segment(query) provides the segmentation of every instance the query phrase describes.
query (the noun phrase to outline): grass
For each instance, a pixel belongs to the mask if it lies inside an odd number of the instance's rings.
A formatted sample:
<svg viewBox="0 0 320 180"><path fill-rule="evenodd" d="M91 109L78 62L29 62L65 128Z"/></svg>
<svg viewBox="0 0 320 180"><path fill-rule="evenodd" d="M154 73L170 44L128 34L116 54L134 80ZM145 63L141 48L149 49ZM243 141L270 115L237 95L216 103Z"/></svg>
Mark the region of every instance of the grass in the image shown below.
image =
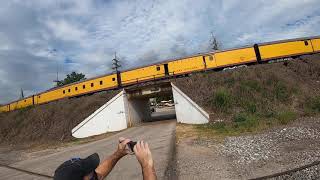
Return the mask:
<svg viewBox="0 0 320 180"><path fill-rule="evenodd" d="M297 118L297 114L292 111L287 110L285 111L280 111L276 113L273 113L267 117L262 118L262 116L257 114L241 113L235 114L231 122L211 122L207 124L195 125L195 127L198 131L202 131L206 135L222 137L227 136L236 136L245 133L255 133L264 130L273 126L282 125L288 124Z"/></svg>
<svg viewBox="0 0 320 180"><path fill-rule="evenodd" d="M305 106L305 110L309 113L313 114L318 113L320 113L320 96L314 96L316 97L312 97L308 99Z"/></svg>
<svg viewBox="0 0 320 180"><path fill-rule="evenodd" d="M225 89L218 89L213 95L213 100L211 102L212 105L218 110L222 112L224 112L228 110L228 108L230 108L232 104L232 97L230 93Z"/></svg>
<svg viewBox="0 0 320 180"><path fill-rule="evenodd" d="M263 68L254 70L250 69L242 69L220 73L218 76L206 74L206 79L211 80L206 84L211 91L197 95L195 92L194 95L200 96L197 100L210 111L211 120L216 122L211 122L207 124L199 125L195 125L194 129L205 135L223 136L238 135L245 133L254 133L276 126L282 126L290 123L300 117L304 117L304 115L318 115L320 112L320 98L317 88L313 88L314 84L309 82L309 79L297 79L297 77L301 77L300 74L295 75L296 71L300 71L300 68L293 66L288 69L281 67L273 69ZM195 83L202 85L204 79L198 80ZM297 68L295 71L291 68ZM315 95L315 97L309 97Z"/></svg>
<svg viewBox="0 0 320 180"><path fill-rule="evenodd" d="M292 121L296 119L297 118L297 114L295 112L289 111L283 111L278 113L276 118L280 124L284 125L287 124Z"/></svg>

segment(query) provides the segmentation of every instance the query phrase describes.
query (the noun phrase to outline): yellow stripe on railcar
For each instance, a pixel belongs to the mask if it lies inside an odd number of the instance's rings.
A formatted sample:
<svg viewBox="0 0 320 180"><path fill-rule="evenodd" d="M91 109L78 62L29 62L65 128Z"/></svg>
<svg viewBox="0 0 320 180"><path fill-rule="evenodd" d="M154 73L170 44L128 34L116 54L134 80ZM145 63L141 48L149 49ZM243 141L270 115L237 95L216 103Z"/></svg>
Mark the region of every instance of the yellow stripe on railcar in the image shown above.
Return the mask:
<svg viewBox="0 0 320 180"><path fill-rule="evenodd" d="M184 74L189 72L202 70L205 69L205 63L203 60L203 56L193 56L195 57L191 57L168 62L169 74L172 75Z"/></svg>
<svg viewBox="0 0 320 180"><path fill-rule="evenodd" d="M310 40L299 40L297 41L287 42L272 44L263 45L259 45L260 54L263 61L271 59L286 57L297 55L305 54L308 53L312 53L313 51L312 47L311 42Z"/></svg>
<svg viewBox="0 0 320 180"><path fill-rule="evenodd" d="M314 52L320 52L320 38L316 39L313 39L311 40Z"/></svg>
<svg viewBox="0 0 320 180"><path fill-rule="evenodd" d="M165 70L163 65L150 65L152 66L148 66L141 68L139 68L127 71L121 72L121 81L124 85L133 83L138 82L145 81L150 79L154 79L162 77L166 76L165 75Z"/></svg>

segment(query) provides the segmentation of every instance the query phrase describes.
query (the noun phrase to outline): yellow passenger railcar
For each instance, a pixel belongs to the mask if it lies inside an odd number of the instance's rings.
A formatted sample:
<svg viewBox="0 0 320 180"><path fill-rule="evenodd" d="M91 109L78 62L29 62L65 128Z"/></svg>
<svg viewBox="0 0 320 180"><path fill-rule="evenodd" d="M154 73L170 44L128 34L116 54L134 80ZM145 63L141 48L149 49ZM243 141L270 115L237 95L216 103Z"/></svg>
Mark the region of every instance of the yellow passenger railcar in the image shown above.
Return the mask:
<svg viewBox="0 0 320 180"><path fill-rule="evenodd" d="M152 65L144 67L133 69L122 72L121 73L121 83L124 85L132 84L134 83L141 82L153 79L157 79L163 77L165 77L165 68L164 66L160 64L155 64L157 65Z"/></svg>
<svg viewBox="0 0 320 180"><path fill-rule="evenodd" d="M9 110L8 106L10 105L0 105L0 112L5 112L9 111Z"/></svg>
<svg viewBox="0 0 320 180"><path fill-rule="evenodd" d="M313 48L314 52L320 52L320 38L318 37L319 38L315 38L311 39L311 41Z"/></svg>
<svg viewBox="0 0 320 180"><path fill-rule="evenodd" d="M292 41L283 41L268 43L259 44L259 50L261 55L262 61L266 61L267 60L280 58L294 56L305 54L313 53L313 48L311 42L311 40L296 40Z"/></svg>
<svg viewBox="0 0 320 180"><path fill-rule="evenodd" d="M256 55L253 47L245 47L243 48L237 49L233 49L221 51L218 51L212 54L210 54L205 56L206 64L206 65L208 69L224 67L236 65L241 64L245 64L249 63L256 62Z"/></svg>
<svg viewBox="0 0 320 180"><path fill-rule="evenodd" d="M117 86L117 75L115 74L110 74L112 75L107 75L83 81L74 83L61 87L53 89L37 95L35 100L36 104L40 104L45 103L59 99L66 97L70 97L77 96L84 94L100 91L110 89L116 88Z"/></svg>
<svg viewBox="0 0 320 180"><path fill-rule="evenodd" d="M10 104L10 111L13 110L19 109L22 108L33 105L33 100L32 95L31 97L27 97L27 98L15 101L11 103Z"/></svg>
<svg viewBox="0 0 320 180"><path fill-rule="evenodd" d="M176 75L185 74L196 71L204 70L205 68L205 62L202 55L196 55L198 56L194 56L176 60L168 62L169 75Z"/></svg>
<svg viewBox="0 0 320 180"><path fill-rule="evenodd" d="M117 80L117 76L116 74L112 74L110 75L100 76L100 77L83 81L81 82L71 84L60 88L60 95L64 97L68 97L77 96L88 93L105 90L112 89L116 88L118 85Z"/></svg>

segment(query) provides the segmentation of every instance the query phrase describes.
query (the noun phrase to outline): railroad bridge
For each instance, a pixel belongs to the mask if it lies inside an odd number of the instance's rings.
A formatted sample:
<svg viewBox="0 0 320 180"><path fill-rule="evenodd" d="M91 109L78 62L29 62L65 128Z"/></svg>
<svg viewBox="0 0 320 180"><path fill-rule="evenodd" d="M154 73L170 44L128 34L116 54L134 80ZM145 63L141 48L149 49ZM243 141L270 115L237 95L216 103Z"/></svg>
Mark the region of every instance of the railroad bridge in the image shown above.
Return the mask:
<svg viewBox="0 0 320 180"><path fill-rule="evenodd" d="M122 130L135 125L145 122L154 121L153 113L151 107L150 98L153 98L161 96L173 96L174 107L171 107L171 113L175 116L163 116L172 119L176 118L178 122L197 124L207 123L209 120L209 114L207 113L171 82L168 80L154 82L143 84L139 84L132 86L123 88L121 92L114 97L79 124L72 130L72 135L77 138L82 138L109 132Z"/></svg>

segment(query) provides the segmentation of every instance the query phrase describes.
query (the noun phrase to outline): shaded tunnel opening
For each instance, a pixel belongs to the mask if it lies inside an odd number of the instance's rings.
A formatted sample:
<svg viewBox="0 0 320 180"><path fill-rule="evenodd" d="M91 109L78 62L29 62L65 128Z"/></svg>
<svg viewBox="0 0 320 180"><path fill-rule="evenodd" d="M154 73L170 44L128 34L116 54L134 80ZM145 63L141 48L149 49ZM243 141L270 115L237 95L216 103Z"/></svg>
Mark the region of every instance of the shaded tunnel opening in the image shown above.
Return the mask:
<svg viewBox="0 0 320 180"><path fill-rule="evenodd" d="M150 103L151 116L150 121L152 122L156 121L167 120L176 119L176 115L173 96L172 94L169 95L163 95L152 98L149 99Z"/></svg>
<svg viewBox="0 0 320 180"><path fill-rule="evenodd" d="M126 93L128 97L128 106L130 119L129 121L131 125L143 123L159 121L168 120L175 120L176 118L175 106L171 84L170 83L166 83L159 86L153 86L141 88L131 89L126 89Z"/></svg>

